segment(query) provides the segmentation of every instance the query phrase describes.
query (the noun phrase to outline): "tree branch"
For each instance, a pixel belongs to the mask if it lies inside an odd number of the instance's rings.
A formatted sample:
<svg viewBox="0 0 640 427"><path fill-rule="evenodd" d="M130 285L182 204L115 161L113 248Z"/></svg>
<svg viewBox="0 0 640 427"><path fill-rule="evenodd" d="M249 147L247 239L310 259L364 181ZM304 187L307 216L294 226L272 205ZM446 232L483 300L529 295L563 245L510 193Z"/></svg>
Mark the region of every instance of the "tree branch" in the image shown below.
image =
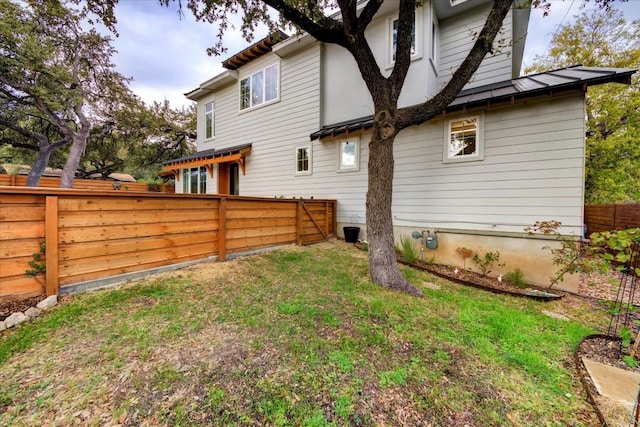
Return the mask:
<svg viewBox="0 0 640 427"><path fill-rule="evenodd" d="M398 124L398 130L414 125L421 124L437 115L452 102L479 67L486 54L491 51L493 42L501 27L506 16L513 4L514 0L495 0L486 22L473 47L458 69L454 73L446 86L432 98L423 104L416 106L399 109L397 113L399 119Z"/></svg>

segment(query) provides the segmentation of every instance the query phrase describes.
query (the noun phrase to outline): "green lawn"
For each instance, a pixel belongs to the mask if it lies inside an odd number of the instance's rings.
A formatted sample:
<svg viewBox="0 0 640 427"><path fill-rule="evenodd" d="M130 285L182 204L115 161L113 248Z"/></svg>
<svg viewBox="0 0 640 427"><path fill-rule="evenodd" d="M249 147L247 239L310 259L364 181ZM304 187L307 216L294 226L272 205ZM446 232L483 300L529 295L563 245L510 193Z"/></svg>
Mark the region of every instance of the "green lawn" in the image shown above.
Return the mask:
<svg viewBox="0 0 640 427"><path fill-rule="evenodd" d="M81 294L33 322L3 334L0 343L0 425L235 425L343 426L347 425L468 426L590 426L598 421L587 401L571 359L581 337L600 330L607 322L606 314L575 297L549 303L492 294L448 282L403 266L403 274L426 293L422 300L381 288L369 282L366 256L349 245L327 244L281 250L221 263L211 263L153 277L117 289ZM572 321L557 320L542 313L543 309L568 315Z"/></svg>

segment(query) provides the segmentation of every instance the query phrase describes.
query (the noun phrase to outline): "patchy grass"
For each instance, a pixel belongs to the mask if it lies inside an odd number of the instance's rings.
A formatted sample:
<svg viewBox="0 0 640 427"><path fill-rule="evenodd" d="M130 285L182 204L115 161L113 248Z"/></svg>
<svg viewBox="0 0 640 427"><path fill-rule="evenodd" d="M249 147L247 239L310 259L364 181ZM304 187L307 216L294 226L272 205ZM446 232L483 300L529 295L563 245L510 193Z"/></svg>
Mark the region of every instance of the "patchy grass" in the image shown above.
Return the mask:
<svg viewBox="0 0 640 427"><path fill-rule="evenodd" d="M585 397L570 359L580 338L606 325L606 313L593 309L577 298L549 303L494 295L437 279L427 273L402 267L406 278L425 291L421 300L375 286L369 281L367 259L350 246L325 244L304 248L291 248L222 263L210 263L147 279L118 289L82 294L35 321L4 334L0 341L0 425L80 424L87 425L269 425L342 426L346 425L517 426L589 426L598 422ZM556 310L574 319L569 322L546 317L542 310Z"/></svg>

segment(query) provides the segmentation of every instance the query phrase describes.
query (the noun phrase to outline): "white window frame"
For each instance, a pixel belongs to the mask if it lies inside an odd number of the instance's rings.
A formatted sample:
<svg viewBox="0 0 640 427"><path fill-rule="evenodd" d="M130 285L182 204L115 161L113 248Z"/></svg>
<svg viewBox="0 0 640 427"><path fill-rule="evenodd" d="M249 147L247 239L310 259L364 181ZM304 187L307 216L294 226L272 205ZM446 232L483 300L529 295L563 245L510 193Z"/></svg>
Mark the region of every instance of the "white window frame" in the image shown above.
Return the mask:
<svg viewBox="0 0 640 427"><path fill-rule="evenodd" d="M204 104L204 138L206 141L211 140L215 138L215 100ZM210 115L210 122L207 121ZM210 110L208 111L209 106ZM210 127L208 125L210 123Z"/></svg>
<svg viewBox="0 0 640 427"><path fill-rule="evenodd" d="M438 21L435 14L435 9L432 2L430 12L430 24L429 49L429 59L437 77L438 74L438 62L440 34L439 25Z"/></svg>
<svg viewBox="0 0 640 427"><path fill-rule="evenodd" d="M305 145L296 147L295 152L295 175L312 175L312 145ZM299 156L300 152L306 149L307 156L307 170L300 170L299 168L301 159Z"/></svg>
<svg viewBox="0 0 640 427"><path fill-rule="evenodd" d="M207 190L207 171L205 166L199 166L201 167L189 168L182 168L182 186L183 194L206 194ZM196 184L197 189L197 193L191 192L192 183L191 180L192 172L195 168L198 181Z"/></svg>
<svg viewBox="0 0 640 427"><path fill-rule="evenodd" d="M239 99L239 108L240 112L244 112L267 105L271 104L280 100L280 63L276 62L258 70L256 70L243 76L239 81L239 89L238 93ZM266 100L267 90L267 70L273 69L275 66L275 96L274 96ZM243 102L243 84L246 80L249 84L248 105L245 106ZM261 79L260 85L253 85L260 77ZM259 92L261 95L259 100L254 100Z"/></svg>
<svg viewBox="0 0 640 427"><path fill-rule="evenodd" d="M422 7L418 7L415 12L414 29L414 42L413 42L415 51L411 55L411 61L412 61L422 58L422 40L424 31L423 24L423 11ZM388 68L392 67L395 63L395 53L396 47L394 41L394 23L399 20L399 15L396 14L389 17L387 26L388 28Z"/></svg>
<svg viewBox="0 0 640 427"><path fill-rule="evenodd" d="M350 138L341 139L338 143L338 172L344 172L359 171L360 167L360 137L352 137ZM344 160L344 156L346 153L343 147L349 143L353 143L355 144L353 156L353 164L347 163Z"/></svg>
<svg viewBox="0 0 640 427"><path fill-rule="evenodd" d="M443 158L443 163L454 163L474 161L480 161L484 159L484 113L474 115L462 116L446 120L444 126L444 135ZM475 139L476 149L474 153L465 155L452 155L450 150L451 144L452 124L467 120L471 120L476 119L476 131Z"/></svg>

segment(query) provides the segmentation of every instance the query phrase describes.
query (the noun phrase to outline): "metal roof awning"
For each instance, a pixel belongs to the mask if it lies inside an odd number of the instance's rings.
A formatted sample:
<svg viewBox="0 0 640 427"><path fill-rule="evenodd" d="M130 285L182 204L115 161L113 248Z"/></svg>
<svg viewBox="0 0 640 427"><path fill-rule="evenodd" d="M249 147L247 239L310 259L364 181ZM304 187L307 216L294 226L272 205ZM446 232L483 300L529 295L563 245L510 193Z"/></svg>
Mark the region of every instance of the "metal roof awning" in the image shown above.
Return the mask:
<svg viewBox="0 0 640 427"><path fill-rule="evenodd" d="M180 169L204 166L208 171L210 176L213 177L213 164L220 163L237 162L240 166L243 175L245 175L245 168L244 157L251 152L252 143L242 145L218 150L214 149L206 150L198 152L176 159L171 160L163 163L163 169L158 175L164 177L173 175L177 176Z"/></svg>
<svg viewBox="0 0 640 427"><path fill-rule="evenodd" d="M469 108L490 107L498 103L507 102L513 103L517 100L546 95L551 96L557 93L577 89L585 92L588 86L614 82L626 84L630 84L631 76L638 70L628 69L576 66L554 70L478 87L466 89L460 92L454 101L445 108L441 113L447 113L465 110ZM311 140L333 137L360 130L365 130L373 127L373 115L352 120L333 124L325 126L310 135Z"/></svg>

